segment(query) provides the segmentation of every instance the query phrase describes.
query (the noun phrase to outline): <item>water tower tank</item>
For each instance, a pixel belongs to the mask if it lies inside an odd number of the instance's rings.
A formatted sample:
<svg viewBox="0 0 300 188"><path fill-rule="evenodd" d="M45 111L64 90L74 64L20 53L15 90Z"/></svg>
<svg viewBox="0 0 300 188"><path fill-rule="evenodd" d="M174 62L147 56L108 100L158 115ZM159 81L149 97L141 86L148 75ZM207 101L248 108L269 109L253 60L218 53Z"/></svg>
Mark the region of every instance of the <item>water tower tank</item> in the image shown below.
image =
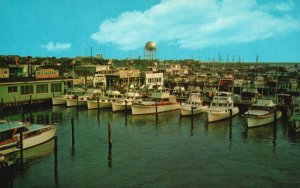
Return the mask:
<svg viewBox="0 0 300 188"><path fill-rule="evenodd" d="M156 43L152 41L150 41L145 44L145 49L149 51L157 50L156 49Z"/></svg>
<svg viewBox="0 0 300 188"><path fill-rule="evenodd" d="M148 41L145 45L144 50L144 57L145 59L152 60L156 59L156 51L157 47L156 43L152 41Z"/></svg>

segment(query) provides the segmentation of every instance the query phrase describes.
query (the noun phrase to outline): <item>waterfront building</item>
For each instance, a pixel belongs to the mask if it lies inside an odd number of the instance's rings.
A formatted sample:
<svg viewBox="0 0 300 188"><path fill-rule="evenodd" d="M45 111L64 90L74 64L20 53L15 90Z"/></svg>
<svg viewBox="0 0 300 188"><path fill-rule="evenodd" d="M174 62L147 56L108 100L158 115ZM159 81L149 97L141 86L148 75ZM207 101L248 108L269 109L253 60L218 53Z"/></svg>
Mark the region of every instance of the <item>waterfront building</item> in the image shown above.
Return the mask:
<svg viewBox="0 0 300 188"><path fill-rule="evenodd" d="M14 81L9 80L5 79L6 80L0 80L0 95L2 100L3 98L3 103L6 105L12 105L16 102L15 101L23 103L29 103L31 97L32 102L41 102L45 101L50 100L52 96L61 95L64 93L64 80L58 79L45 79L41 80L33 79L29 79L23 78L22 80Z"/></svg>
<svg viewBox="0 0 300 188"><path fill-rule="evenodd" d="M0 79L5 78L9 78L9 69L7 65L5 64L0 63Z"/></svg>

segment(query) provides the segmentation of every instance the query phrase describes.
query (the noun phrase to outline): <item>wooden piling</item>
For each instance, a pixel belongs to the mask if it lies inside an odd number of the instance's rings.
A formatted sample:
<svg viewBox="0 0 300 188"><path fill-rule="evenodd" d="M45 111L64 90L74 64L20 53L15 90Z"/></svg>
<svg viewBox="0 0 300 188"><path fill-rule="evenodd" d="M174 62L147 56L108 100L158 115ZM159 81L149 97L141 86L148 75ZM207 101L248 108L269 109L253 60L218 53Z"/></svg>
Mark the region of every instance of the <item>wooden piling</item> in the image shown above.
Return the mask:
<svg viewBox="0 0 300 188"><path fill-rule="evenodd" d="M97 104L98 116L99 116L100 111L99 98L98 96L97 99Z"/></svg>
<svg viewBox="0 0 300 188"><path fill-rule="evenodd" d="M77 95L76 97L76 102L77 112L77 116L78 114L78 101L79 99Z"/></svg>
<svg viewBox="0 0 300 188"><path fill-rule="evenodd" d="M230 125L232 125L232 109L229 110L230 114Z"/></svg>
<svg viewBox="0 0 300 188"><path fill-rule="evenodd" d="M108 123L108 144L110 150L112 147L112 127L111 123Z"/></svg>
<svg viewBox="0 0 300 188"><path fill-rule="evenodd" d="M4 119L4 110L3 112L4 107L3 98L1 98L1 117L0 118L3 119Z"/></svg>
<svg viewBox="0 0 300 188"><path fill-rule="evenodd" d="M127 107L128 109L127 104L127 100L125 100L125 110L127 114Z"/></svg>
<svg viewBox="0 0 300 188"><path fill-rule="evenodd" d="M75 136L74 123L74 118L71 119L72 135L72 148L74 148L75 142Z"/></svg>
<svg viewBox="0 0 300 188"><path fill-rule="evenodd" d="M29 104L31 109L32 99L32 95L30 95Z"/></svg>
<svg viewBox="0 0 300 188"><path fill-rule="evenodd" d="M29 105L30 113L30 122L32 122L32 95L30 95Z"/></svg>
<svg viewBox="0 0 300 188"><path fill-rule="evenodd" d="M58 151L57 144L58 146L57 141L57 136L54 136L54 165L55 179L57 182L58 167L57 163L58 161L58 156L57 158L58 154L57 156Z"/></svg>
<svg viewBox="0 0 300 188"><path fill-rule="evenodd" d="M276 124L277 116L277 110L275 105L274 110L274 124Z"/></svg>
<svg viewBox="0 0 300 188"><path fill-rule="evenodd" d="M21 109L21 117L22 121L26 120L24 118L24 111L22 106Z"/></svg>
<svg viewBox="0 0 300 188"><path fill-rule="evenodd" d="M156 115L156 122L158 119L158 105L159 104L155 103Z"/></svg>
<svg viewBox="0 0 300 188"><path fill-rule="evenodd" d="M194 112L194 108L195 107L191 106L191 124L193 124L193 118Z"/></svg>
<svg viewBox="0 0 300 188"><path fill-rule="evenodd" d="M20 132L20 153L21 165L21 169L23 169L24 160L23 149L23 129L21 129Z"/></svg>

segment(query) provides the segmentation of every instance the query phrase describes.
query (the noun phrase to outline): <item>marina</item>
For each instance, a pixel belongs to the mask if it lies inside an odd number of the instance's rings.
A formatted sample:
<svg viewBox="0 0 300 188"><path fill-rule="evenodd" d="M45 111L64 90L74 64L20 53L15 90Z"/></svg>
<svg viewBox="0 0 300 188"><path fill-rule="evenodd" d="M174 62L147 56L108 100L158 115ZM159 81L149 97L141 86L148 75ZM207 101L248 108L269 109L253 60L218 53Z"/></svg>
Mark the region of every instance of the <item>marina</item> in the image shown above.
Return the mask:
<svg viewBox="0 0 300 188"><path fill-rule="evenodd" d="M69 188L178 188L225 188L248 188L300 187L300 35L300 1L290 0L263 1L259 0L184 0L121 1L97 0L90 1L76 0L33 1L0 0L1 35L0 50L0 188Z"/></svg>
<svg viewBox="0 0 300 188"><path fill-rule="evenodd" d="M136 116L121 112L113 113L108 109L101 109L100 113L96 110L87 110L81 106L78 113L76 108L67 108L63 106L54 106L44 109L40 109L32 113L32 119L38 123L49 123L49 121L57 123L58 152L57 161L57 176L55 176L54 163L53 140L45 146L49 152L37 152L32 148L24 151L25 161L24 174L15 174L13 178L13 187L64 187L74 185L92 187L160 187L164 186L171 187L178 187L186 185L199 187L218 187L225 183L234 187L255 186L263 185L269 187L280 185L286 187L299 187L299 164L297 163L300 153L298 149L300 142L300 137L292 131L290 125L283 119L269 125L251 129L247 128L246 123L242 117L236 116L229 120L207 123L207 115L204 113L194 116L192 123L190 117L180 117L180 110L172 111L159 114L157 121L154 114L140 116ZM109 122L112 126L112 146L109 150L107 132ZM71 121L74 117L75 144L72 148L72 141ZM26 155L37 155L29 157L30 161L26 162ZM6 117L12 119L18 119L17 115ZM17 154L10 158L18 158Z"/></svg>

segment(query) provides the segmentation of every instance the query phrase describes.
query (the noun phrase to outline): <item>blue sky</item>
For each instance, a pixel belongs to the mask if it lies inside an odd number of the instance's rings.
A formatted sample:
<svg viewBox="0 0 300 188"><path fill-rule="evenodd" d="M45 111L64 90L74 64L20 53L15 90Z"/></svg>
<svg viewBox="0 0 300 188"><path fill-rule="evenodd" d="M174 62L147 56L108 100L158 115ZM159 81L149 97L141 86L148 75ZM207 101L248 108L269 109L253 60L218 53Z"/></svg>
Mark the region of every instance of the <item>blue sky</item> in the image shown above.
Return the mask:
<svg viewBox="0 0 300 188"><path fill-rule="evenodd" d="M145 43L151 40L157 42L157 58L162 59L199 59L206 60L219 59L219 53L222 61L240 58L245 61L255 61L257 53L260 61L293 62L300 62L300 1L296 0L204 0L93 0L87 1L83 0L0 0L0 19L1 23L0 32L0 55L40 56L45 57L72 57L90 55L91 46L94 54L103 54L105 58L115 58L124 59L130 56L134 58L143 57Z"/></svg>

